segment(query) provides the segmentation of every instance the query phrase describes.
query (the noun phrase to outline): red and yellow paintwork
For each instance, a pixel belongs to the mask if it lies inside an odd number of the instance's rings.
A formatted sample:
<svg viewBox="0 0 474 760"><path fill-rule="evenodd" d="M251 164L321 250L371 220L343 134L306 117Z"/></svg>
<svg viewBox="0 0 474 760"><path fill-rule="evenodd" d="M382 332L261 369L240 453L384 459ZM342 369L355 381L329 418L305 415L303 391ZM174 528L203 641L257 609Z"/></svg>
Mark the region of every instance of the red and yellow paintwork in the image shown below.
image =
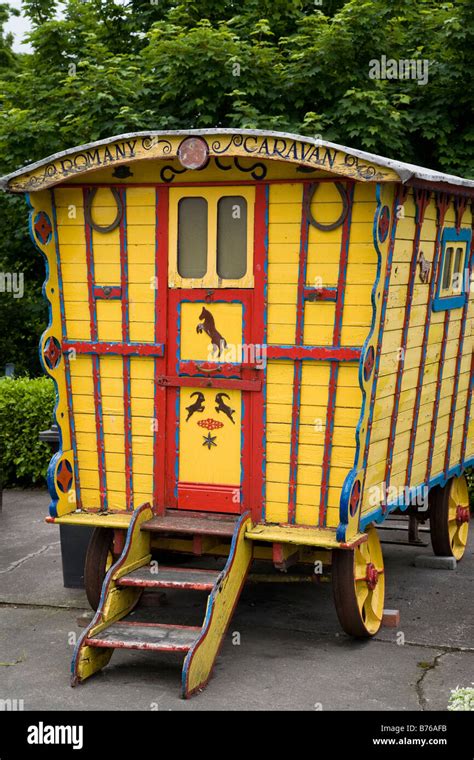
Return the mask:
<svg viewBox="0 0 474 760"><path fill-rule="evenodd" d="M329 547L355 541L367 524L383 518L397 504L370 496L377 483L416 490L460 473L474 461L472 406L472 291L461 309L432 311L439 274L441 239L446 226L471 231L473 214L463 189L403 187L396 172L375 162L357 173L341 150L320 158L317 168L299 147L283 157L276 136L255 136L245 146L227 136L203 136L211 160L200 170L185 170L176 156L183 137L171 134L154 140L117 138L88 151L81 150L10 179L8 190L29 193L33 239L48 260L45 294L51 305L51 321L41 340L42 357L59 346L59 359L43 363L58 386L57 420L61 433L61 450L50 467L51 517L77 520L99 510L130 512L147 502L158 515L171 508L251 514L253 524L281 534L283 543L294 525L314 530L314 544ZM248 204L248 271L242 279L221 284L212 266L202 281L183 281L177 271L177 205L182 196L205 196L209 205L209 249L214 248L217 200L224 194L244 196ZM219 358L217 370L206 333L195 333L202 307L210 309L228 343L266 346L267 360L263 368L250 359ZM345 194L349 211L336 229L320 230L310 223L310 214L321 224L333 223L340 215ZM196 391L202 392L204 410L185 420ZM117 215L117 194L124 210L116 229L105 233L93 227L110 225ZM215 411L217 393L223 393L234 419ZM420 253L431 266L426 283L420 279ZM84 212L92 190L92 226ZM129 176L116 178L117 165L130 167ZM218 445L200 443L207 434L217 437ZM466 258L472 269L472 245Z"/></svg>

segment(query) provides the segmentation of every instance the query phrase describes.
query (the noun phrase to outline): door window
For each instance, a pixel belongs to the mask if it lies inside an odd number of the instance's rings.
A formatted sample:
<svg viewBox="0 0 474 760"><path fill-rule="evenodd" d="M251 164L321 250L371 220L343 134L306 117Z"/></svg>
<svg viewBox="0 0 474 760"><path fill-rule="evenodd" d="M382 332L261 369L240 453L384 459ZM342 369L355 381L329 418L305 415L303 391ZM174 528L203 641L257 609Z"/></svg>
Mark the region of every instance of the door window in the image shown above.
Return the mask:
<svg viewBox="0 0 474 760"><path fill-rule="evenodd" d="M255 192L254 187L234 187L230 188L216 187L170 188L169 251L169 286L175 288L253 288L253 231Z"/></svg>

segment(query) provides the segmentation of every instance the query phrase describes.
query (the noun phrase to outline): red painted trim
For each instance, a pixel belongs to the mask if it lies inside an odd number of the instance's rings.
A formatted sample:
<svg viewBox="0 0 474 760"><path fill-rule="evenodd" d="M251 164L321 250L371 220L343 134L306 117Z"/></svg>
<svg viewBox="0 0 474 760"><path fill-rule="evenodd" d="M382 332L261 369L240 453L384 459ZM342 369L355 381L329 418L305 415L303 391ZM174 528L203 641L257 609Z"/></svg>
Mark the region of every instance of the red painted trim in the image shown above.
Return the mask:
<svg viewBox="0 0 474 760"><path fill-rule="evenodd" d="M301 346L304 342L304 319L306 280L308 250L309 220L306 211L315 186L309 182L303 188L303 195L301 207L300 234L297 298L295 335L295 348ZM294 523L296 515L296 503L298 458L300 404L302 371L302 361L299 359L294 361L292 409L290 440L289 480L288 499L288 523Z"/></svg>
<svg viewBox="0 0 474 760"><path fill-rule="evenodd" d="M446 309L444 318L443 333L440 356L438 364L438 371L437 375L435 399L433 406L433 412L431 422L429 444L425 482L429 483L431 474L433 453L435 444L435 438L438 416L440 397L440 393L443 377L445 355L450 321L450 311Z"/></svg>
<svg viewBox="0 0 474 760"><path fill-rule="evenodd" d="M244 449L243 467L249 472L248 485L248 496L244 493L244 504L250 509L253 522L261 520L265 510L266 454L266 367L258 372L263 378L261 393L254 393L245 401L248 405L249 425L248 446ZM268 235L269 185L258 184L255 191L254 236L254 284L251 321L251 341L263 347L267 345L267 307L268 269Z"/></svg>
<svg viewBox="0 0 474 760"><path fill-rule="evenodd" d="M267 349L267 359L293 359L331 361L351 361L358 362L361 355L362 349L358 347L329 347L323 346L319 347L313 346L288 346L270 345Z"/></svg>
<svg viewBox="0 0 474 760"><path fill-rule="evenodd" d="M421 351L421 358L418 371L413 424L410 432L409 449L409 455L407 465L407 476L406 481L408 486L410 485L412 469L412 460L415 448L423 381L424 377L426 361L426 353L428 344L432 313L432 301L437 290L438 280L440 276L441 264L440 258L442 230L446 213L449 205L449 200L445 195L437 196L437 225L431 277L429 285L429 293L426 308L425 320Z"/></svg>
<svg viewBox="0 0 474 760"><path fill-rule="evenodd" d="M253 411L251 396L260 395L262 389L261 372L243 364L238 370L242 378L207 376L197 365L206 363L193 362L198 374L194 375L189 371L193 368L189 361L181 363L179 357L180 337L178 333L179 323L180 304L187 302L204 302L208 304L223 302L231 303L236 302L242 303L245 309L242 340L244 344L249 345L259 342L253 338L253 300L256 289L168 289L169 308L169 346L174 348L168 354L167 370L169 374L157 377L157 383L167 386L166 481L166 498L167 506L177 506L183 509L179 494L179 420L178 387L237 389L242 391L242 426L241 469L242 473L241 492L241 501L238 512L249 509L251 472L254 464L252 450L252 427ZM196 500L190 508L205 510L205 498L202 498L201 507ZM189 373L187 376L180 375L184 366ZM232 366L232 374L236 375L236 368Z"/></svg>
<svg viewBox="0 0 474 760"><path fill-rule="evenodd" d="M237 389L247 391L261 391L262 385L262 380L244 380L215 377L203 377L193 376L185 377L184 376L158 376L156 382L161 386L177 388L180 387L189 387Z"/></svg>
<svg viewBox="0 0 474 760"><path fill-rule="evenodd" d="M445 182L431 182L414 178L407 181L405 185L421 190L443 193L459 196L467 196L470 198L474 198L474 189L471 187L453 185Z"/></svg>
<svg viewBox="0 0 474 760"><path fill-rule="evenodd" d="M416 207L416 229L412 247L412 255L408 282L401 342L400 349L404 358L408 341L408 332L418 260L422 226L426 209L429 202L429 193L423 189L418 191L414 189L414 199ZM398 363L393 407L390 422L390 429L387 449L386 464L384 481L388 489L390 481L392 467L393 453L398 417L399 402L403 377L404 361L400 360Z"/></svg>
<svg viewBox="0 0 474 760"><path fill-rule="evenodd" d="M236 186L243 185L247 186L264 187L271 185L288 184L301 184L314 183L316 178L293 177L295 178L288 178L256 180L250 180L237 178L233 180L211 181L198 182L182 181L167 183L159 183L155 182L143 183L127 183L123 182L118 184L108 183L74 183L74 188L82 189L105 188L125 189L132 188L155 188L156 190L167 189L170 187L205 187ZM334 175L335 176L324 178L317 178L317 183L334 183L336 176L342 181L355 184L355 181L342 175ZM54 189L59 188L65 188L70 189L72 185L68 182L63 182L53 185ZM319 171L315 168L315 174Z"/></svg>
<svg viewBox="0 0 474 760"><path fill-rule="evenodd" d="M313 287L305 286L303 292L303 296L305 300L312 301L322 301L337 302L337 288L323 287Z"/></svg>
<svg viewBox="0 0 474 760"><path fill-rule="evenodd" d="M252 561L250 561L249 565L244 573L241 584L237 593L235 594L233 603L226 628L222 633L220 642L208 678L193 690L189 690L189 671L196 652L200 645L205 639L211 627L215 609L214 600L215 591L211 592L210 599L212 605L209 619L205 619L199 640L194 643L185 660L183 667L183 676L186 672L185 685L183 692L183 696L188 699L199 690L204 689L212 675L213 666L219 655L225 639L225 635L237 605L243 588L245 584ZM239 539L241 532L245 530L244 521L249 515L244 513L240 519L241 521L233 537L231 547L232 554L230 554L224 569L224 576L222 583L229 577L234 563Z"/></svg>
<svg viewBox="0 0 474 760"><path fill-rule="evenodd" d="M473 389L474 367L474 352L471 357L470 375L470 379L467 391L466 412L464 423L463 435L460 461L463 468L464 466L465 457L466 451L468 434L470 419L470 410L472 401Z"/></svg>
<svg viewBox="0 0 474 760"><path fill-rule="evenodd" d="M100 379L100 359L95 355L92 359L92 369L94 404L96 420L96 440L98 459L98 465L100 500L101 509L106 509L107 503L105 460L103 429L102 406ZM92 230L90 224L84 221L86 244L87 278L90 325L91 343L97 340L98 335L97 326L96 304L94 298L94 260L92 240ZM88 190L83 189L83 206L86 207ZM62 341L62 349L65 350L65 344L69 345L69 341Z"/></svg>
<svg viewBox="0 0 474 760"><path fill-rule="evenodd" d="M92 247L92 233L90 225L84 222L86 243L87 280L88 290L88 297L90 324L90 329L91 341L97 341L97 331L95 306L93 294L94 284L93 280L94 274L94 265ZM88 193L87 189L83 189L83 207L86 207Z"/></svg>
<svg viewBox="0 0 474 760"><path fill-rule="evenodd" d="M126 509L133 510L133 470L132 435L130 375L131 366L129 357L124 355L122 360L123 370L124 408L124 443L125 465ZM121 189L120 194L124 212L121 218L119 230L120 249L121 305L122 331L122 340L125 345L130 342L129 325L128 270L127 242L126 233L126 191Z"/></svg>
<svg viewBox="0 0 474 760"><path fill-rule="evenodd" d="M122 299L122 288L119 286L99 286L95 285L93 289L93 294L95 299L104 299L109 300Z"/></svg>
<svg viewBox="0 0 474 760"><path fill-rule="evenodd" d="M154 337L156 346L165 345L168 338L167 331L168 309L168 237L169 215L169 189L165 187L159 187L156 192L155 200L156 206L155 222L156 226L155 249L155 333ZM153 507L156 515L163 515L167 505L165 490L166 452L167 445L166 434L166 417L167 413L166 398L167 392L164 386L160 386L157 381L158 377L167 372L167 359L164 351L160 358L155 358L154 374L155 380L154 407L154 448Z"/></svg>
<svg viewBox="0 0 474 760"><path fill-rule="evenodd" d="M106 342L100 341L80 341L66 340L62 342L62 350L67 351L73 349L78 354L112 355L125 356L163 356L164 352L164 348L163 344L133 343Z"/></svg>
<svg viewBox="0 0 474 760"><path fill-rule="evenodd" d="M237 514L241 513L241 488L240 483L235 485L227 485L178 482L178 509L193 510Z"/></svg>
<svg viewBox="0 0 474 760"><path fill-rule="evenodd" d="M203 362L188 360L190 361L180 361L178 367L180 374L200 374L207 377L224 377L237 378L242 376L242 369L246 367L254 369L256 365L243 363L239 364L223 363L204 361Z"/></svg>
<svg viewBox="0 0 474 760"><path fill-rule="evenodd" d="M332 448L332 438L335 416L335 403L337 388L337 380L338 378L337 365L332 364L330 367L330 374L328 388L328 400L324 444L322 467L319 515L318 524L319 527L324 527L326 522L327 506Z"/></svg>
<svg viewBox="0 0 474 760"><path fill-rule="evenodd" d="M458 196L454 198L455 221L455 225L456 231L459 234L462 223L463 216L468 205L469 200L467 196Z"/></svg>
<svg viewBox="0 0 474 760"><path fill-rule="evenodd" d="M327 508L332 450L333 431L334 427L339 365L333 363L330 367L330 372L326 421L322 467L318 526L323 528L326 523ZM346 185L346 191L349 209L342 228L336 302L333 335L333 350L348 351L340 348L343 320L344 301L346 285L350 235L354 189L354 185ZM359 358L362 349L358 349Z"/></svg>

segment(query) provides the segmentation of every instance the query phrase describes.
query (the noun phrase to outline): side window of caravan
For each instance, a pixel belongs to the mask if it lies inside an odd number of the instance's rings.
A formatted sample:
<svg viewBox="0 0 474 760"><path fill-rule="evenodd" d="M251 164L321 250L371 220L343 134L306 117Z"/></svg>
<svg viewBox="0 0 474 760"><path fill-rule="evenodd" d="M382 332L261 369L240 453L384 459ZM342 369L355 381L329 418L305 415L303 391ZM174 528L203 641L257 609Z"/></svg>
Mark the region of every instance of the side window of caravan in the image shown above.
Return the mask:
<svg viewBox="0 0 474 760"><path fill-rule="evenodd" d="M467 256L470 246L471 230L464 229L457 233L455 229L445 229L443 234L439 275L435 298L433 304L433 310L438 311L462 307L465 303L467 298L466 274Z"/></svg>
<svg viewBox="0 0 474 760"><path fill-rule="evenodd" d="M169 286L176 288L253 288L253 252L255 187L229 187L218 187L170 188L169 233Z"/></svg>

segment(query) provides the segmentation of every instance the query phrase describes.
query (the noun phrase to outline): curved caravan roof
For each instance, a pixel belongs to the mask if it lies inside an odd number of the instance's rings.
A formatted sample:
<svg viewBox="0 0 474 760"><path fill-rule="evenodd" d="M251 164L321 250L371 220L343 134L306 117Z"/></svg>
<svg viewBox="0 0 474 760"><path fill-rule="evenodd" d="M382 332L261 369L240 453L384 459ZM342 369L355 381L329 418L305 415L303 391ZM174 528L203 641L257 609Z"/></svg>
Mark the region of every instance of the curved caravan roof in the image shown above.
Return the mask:
<svg viewBox="0 0 474 760"><path fill-rule="evenodd" d="M400 182L412 185L437 188L465 194L474 195L474 181L443 173L329 142L295 134L257 130L206 129L202 130L156 131L128 133L68 149L26 166L1 178L0 187L5 191L17 193L46 189L79 175L147 159L172 159L178 156L178 150L185 137L200 137L207 145L208 156L217 158L228 155L244 158L279 161L296 164L304 168L322 170L339 177L349 177L362 182Z"/></svg>

